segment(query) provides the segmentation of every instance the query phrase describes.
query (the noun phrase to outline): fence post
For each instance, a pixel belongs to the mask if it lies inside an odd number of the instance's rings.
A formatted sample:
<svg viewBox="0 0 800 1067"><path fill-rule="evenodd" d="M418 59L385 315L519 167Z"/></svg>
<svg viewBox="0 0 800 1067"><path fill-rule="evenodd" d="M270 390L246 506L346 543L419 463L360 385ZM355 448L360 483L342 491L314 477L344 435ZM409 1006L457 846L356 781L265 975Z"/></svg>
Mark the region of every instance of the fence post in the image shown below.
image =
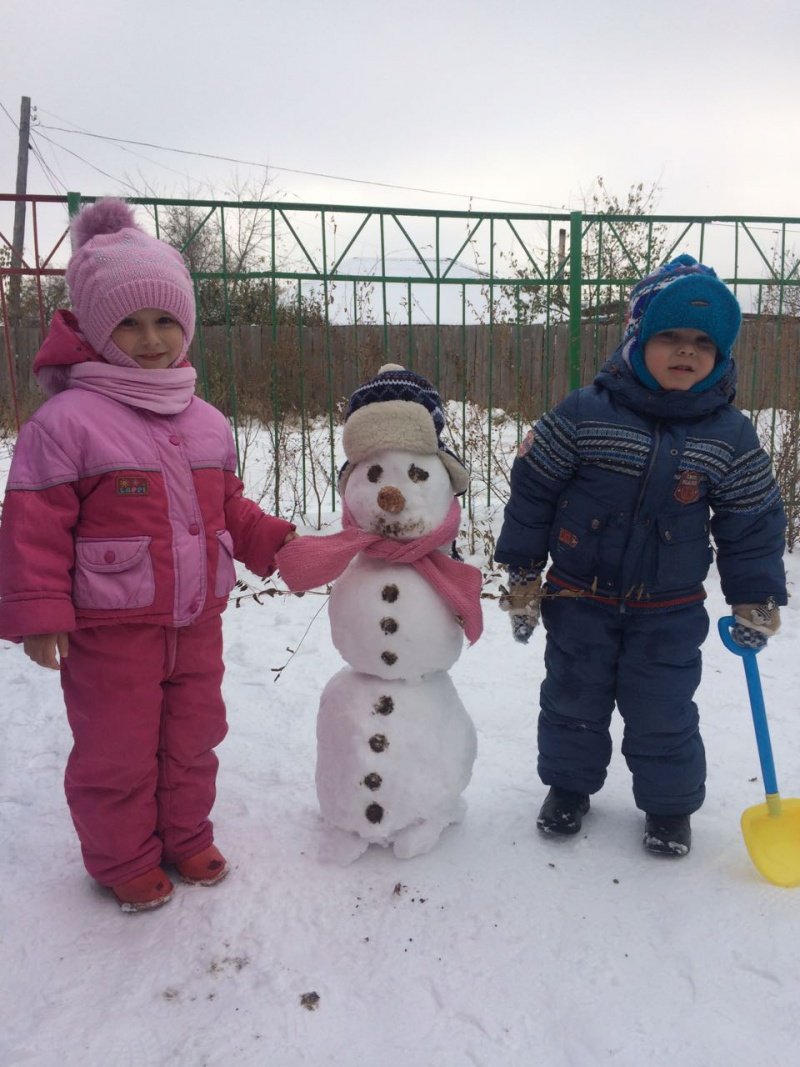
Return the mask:
<svg viewBox="0 0 800 1067"><path fill-rule="evenodd" d="M81 204L81 194L77 192L67 192L67 202L69 219L71 219L79 212Z"/></svg>
<svg viewBox="0 0 800 1067"><path fill-rule="evenodd" d="M582 213L578 211L570 212L569 286L569 387L572 391L580 386L581 370L581 317L582 293Z"/></svg>

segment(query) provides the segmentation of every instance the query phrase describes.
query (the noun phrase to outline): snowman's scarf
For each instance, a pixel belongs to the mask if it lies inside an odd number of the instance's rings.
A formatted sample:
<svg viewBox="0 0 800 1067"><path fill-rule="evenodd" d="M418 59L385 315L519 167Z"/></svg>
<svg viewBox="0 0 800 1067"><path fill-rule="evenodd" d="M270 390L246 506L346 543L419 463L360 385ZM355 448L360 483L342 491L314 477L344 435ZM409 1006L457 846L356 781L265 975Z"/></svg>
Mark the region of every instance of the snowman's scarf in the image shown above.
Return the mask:
<svg viewBox="0 0 800 1067"><path fill-rule="evenodd" d="M277 553L276 560L281 576L289 588L295 591L303 591L319 587L336 579L358 553L393 564L409 564L420 573L463 621L466 638L473 644L482 633L482 614L480 600L482 577L478 568L454 559L439 551L439 547L452 541L458 531L461 509L455 497L446 517L439 527L422 537L405 541L388 538L359 529L345 504L343 511L343 531L323 537L300 537L289 542Z"/></svg>

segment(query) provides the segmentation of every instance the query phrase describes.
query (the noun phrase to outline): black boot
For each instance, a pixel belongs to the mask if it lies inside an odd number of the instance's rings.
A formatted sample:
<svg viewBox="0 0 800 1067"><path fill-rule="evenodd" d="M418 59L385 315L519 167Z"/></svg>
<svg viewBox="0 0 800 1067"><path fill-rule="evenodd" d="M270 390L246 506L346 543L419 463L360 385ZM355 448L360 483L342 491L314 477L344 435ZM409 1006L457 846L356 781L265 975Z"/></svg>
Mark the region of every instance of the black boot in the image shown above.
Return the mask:
<svg viewBox="0 0 800 1067"><path fill-rule="evenodd" d="M660 815L647 813L645 817L645 829L643 843L646 850L655 854L680 857L689 853L691 845L691 837L690 818L689 814L677 815Z"/></svg>
<svg viewBox="0 0 800 1067"><path fill-rule="evenodd" d="M552 786L542 806L537 819L537 828L546 834L570 835L577 834L581 828L582 818L590 809L590 800L588 795Z"/></svg>

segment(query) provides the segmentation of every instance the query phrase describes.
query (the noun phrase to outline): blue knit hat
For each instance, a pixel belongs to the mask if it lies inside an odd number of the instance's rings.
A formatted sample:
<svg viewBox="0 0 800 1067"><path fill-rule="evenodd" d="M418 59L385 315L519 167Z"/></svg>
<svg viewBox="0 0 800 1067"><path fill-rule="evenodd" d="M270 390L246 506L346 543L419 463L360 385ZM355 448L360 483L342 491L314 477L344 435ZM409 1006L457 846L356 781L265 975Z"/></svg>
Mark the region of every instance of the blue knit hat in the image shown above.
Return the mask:
<svg viewBox="0 0 800 1067"><path fill-rule="evenodd" d="M411 401L421 404L426 408L433 420L437 438L440 438L445 426L445 418L441 398L432 384L425 378L396 364L388 364L381 368L376 376L357 387L350 398L345 416L346 421L356 411L368 404L393 400Z"/></svg>
<svg viewBox="0 0 800 1067"><path fill-rule="evenodd" d="M342 442L347 460L339 475L339 488L343 491L351 466L382 450L392 449L414 452L422 455L437 454L447 470L455 495L461 495L468 488L468 474L462 462L442 442L441 436L445 428L445 414L441 398L432 383L423 377L396 364L387 364L380 369L377 375L364 383L353 392L346 411Z"/></svg>
<svg viewBox="0 0 800 1067"><path fill-rule="evenodd" d="M692 392L703 392L710 388L721 378L728 368L732 349L741 325L741 310L734 294L718 277L713 269L700 263L689 255L681 255L645 278L634 287L630 295L629 314L622 345L627 345L630 365L639 380L648 388L655 390L661 388L646 366L644 356L645 343L654 335L672 329L694 329L706 333L715 342L717 353L715 366L707 377L690 388Z"/></svg>

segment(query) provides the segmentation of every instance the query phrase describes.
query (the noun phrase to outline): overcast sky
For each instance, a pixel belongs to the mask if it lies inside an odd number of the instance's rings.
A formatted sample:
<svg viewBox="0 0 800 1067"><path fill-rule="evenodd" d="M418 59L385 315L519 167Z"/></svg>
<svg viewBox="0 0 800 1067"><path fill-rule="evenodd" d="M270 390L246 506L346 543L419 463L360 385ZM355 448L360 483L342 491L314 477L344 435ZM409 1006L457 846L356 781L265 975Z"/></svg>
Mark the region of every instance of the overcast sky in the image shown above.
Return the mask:
<svg viewBox="0 0 800 1067"><path fill-rule="evenodd" d="M472 196L475 208L534 210L581 206L599 174L621 199L635 181L660 186L658 209L664 213L800 215L800 139L797 119L800 6L793 0L698 0L682 4L586 0L458 0L339 0L139 1L136 5L108 0L40 0L3 5L0 21L4 44L0 78L0 189L14 192L20 98L28 94L37 110L33 141L50 171L31 158L28 187L31 192L131 193L131 186L173 196L257 188L265 175L262 168L75 135L58 127L269 165L270 195L298 202L464 209Z"/></svg>

